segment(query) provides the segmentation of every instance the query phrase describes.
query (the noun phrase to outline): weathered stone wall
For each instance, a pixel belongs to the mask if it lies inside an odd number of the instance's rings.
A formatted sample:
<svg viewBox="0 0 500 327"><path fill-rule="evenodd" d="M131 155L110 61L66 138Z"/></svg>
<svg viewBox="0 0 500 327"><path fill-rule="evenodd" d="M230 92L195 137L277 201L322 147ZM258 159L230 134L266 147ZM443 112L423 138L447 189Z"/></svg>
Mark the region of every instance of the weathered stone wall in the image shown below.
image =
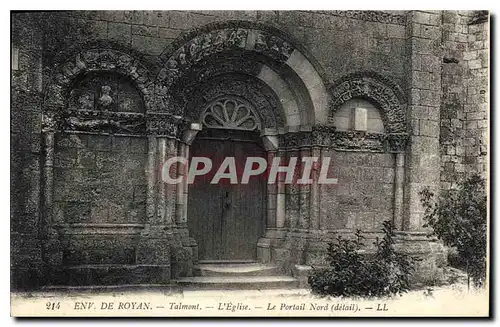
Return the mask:
<svg viewBox="0 0 500 327"><path fill-rule="evenodd" d="M54 165L54 222L62 224L75 223L80 224L115 223L136 224L144 223L146 211L145 205L146 199L146 183L145 168L147 156L147 138L120 136L76 135L59 134L56 140L56 159Z"/></svg>
<svg viewBox="0 0 500 327"><path fill-rule="evenodd" d="M32 21L32 14L20 12L12 22L12 45L13 49L11 83L11 146L11 258L12 283L15 288L20 286L29 287L36 286L38 281L36 277L42 270L41 251L38 236L39 229L40 197L40 186L41 114L42 92L41 35Z"/></svg>
<svg viewBox="0 0 500 327"><path fill-rule="evenodd" d="M34 276L44 270L40 240L42 168L41 109L48 85L55 77L56 63L65 61L72 49L81 49L83 44L100 40L131 51L152 67L148 73L154 78L163 64L157 61L162 53L172 53L173 40L211 23L238 20L260 23L284 32L315 67L326 86L335 85L350 73L375 72L356 77L356 81L374 78L387 84L387 90L402 89L404 94L393 98L406 109L407 126L399 126L397 132L410 132L410 139L404 155L386 152L329 150L322 154L332 156L332 176L339 178L339 185L320 187L319 230L332 230L362 228L372 230L396 216L395 203L402 203L402 189L398 198L395 180L404 175L404 204L401 226L407 231L422 232L422 209L418 192L427 185L433 190L453 188L459 180L473 172L485 174L488 139L488 22L477 12L422 11L400 12L202 11L193 12L173 11L82 11L51 13L14 13L12 21L12 39L13 53L11 121L11 213L12 267L14 284L30 285L38 282ZM78 136L84 146L61 147L61 134L56 143L54 170L54 217L60 223L118 223L124 225L144 222L146 182L145 167L153 164L146 162L145 138L126 138L103 136ZM82 257L83 262L108 264L111 256L121 263L149 262L150 252L156 251L155 258L163 258L168 250L162 235L147 230L145 239L158 237L158 244L140 245L138 230L130 227L110 231L90 239L85 230L76 231L64 240L67 251L63 256L68 264L78 263L73 258ZM163 225L164 209L188 205L174 200L182 197L182 186L178 195L170 189L168 201L150 218ZM81 189L88 183L81 177L107 161L116 171L102 171L95 175L93 189ZM71 210L72 199L82 202L91 193L107 194L101 200L78 203L78 210ZM120 101L119 108L136 107L141 102L137 93L126 103ZM172 148L168 155L158 144L162 159L184 150ZM176 209L175 214L179 223L185 223L184 210ZM306 60L296 60L294 68L307 70ZM263 82L278 80L274 75L260 73ZM317 121L319 116L328 117L331 113L313 111ZM301 205L296 218L304 219ZM82 250L94 242L94 251ZM113 233L124 234L119 243ZM294 117L299 120L300 100ZM162 273L170 269L165 263ZM172 217L174 209L167 209ZM395 118L382 116L388 121ZM92 253L88 258L82 253Z"/></svg>
<svg viewBox="0 0 500 327"><path fill-rule="evenodd" d="M331 160L329 175L339 180L337 185L321 185L320 212L320 228L328 230L349 229L358 229L379 231L383 221L388 220L392 221L393 217L394 181L394 168L395 162L393 153L344 152L331 150L323 152L323 156L329 156Z"/></svg>
<svg viewBox="0 0 500 327"><path fill-rule="evenodd" d="M71 13L73 20L83 22L93 30L92 37L110 40L132 48L144 54L153 60L164 51L169 51L168 45L183 33L199 28L210 23L221 22L229 20L242 20L263 23L277 28L289 34L292 39L314 57L322 68L327 79L333 81L349 73L367 70L390 76L403 85L405 81L405 11L372 15L347 15L343 12L270 11L105 11Z"/></svg>
<svg viewBox="0 0 500 327"><path fill-rule="evenodd" d="M465 170L467 174L478 173L484 177L488 175L487 168L487 159L489 140L488 122L490 106L489 99L489 21L486 13L474 12L468 24L468 36L467 49L463 56L467 66L467 71L465 75L465 86L467 91L466 100L464 107L465 116L466 120L464 140L465 152Z"/></svg>
<svg viewBox="0 0 500 327"><path fill-rule="evenodd" d="M440 166L439 147L439 120L441 85L441 75L440 68L442 60L441 33L440 25L441 21L441 11L413 11L408 14L407 37L407 76L409 85L407 90L409 100L407 117L409 121L410 135L410 140L405 159L405 195L404 226L407 230L421 230L423 223L422 217L424 211L421 205L419 192L426 186L435 192L439 187L439 171L435 168Z"/></svg>
<svg viewBox="0 0 500 327"><path fill-rule="evenodd" d="M442 70L442 91L440 148L441 154L441 189L449 189L456 188L459 182L469 175L475 173L486 175L486 157L488 146L488 69L489 65L488 56L488 32L489 26L485 13L470 11L444 11L443 16L443 44L444 48Z"/></svg>

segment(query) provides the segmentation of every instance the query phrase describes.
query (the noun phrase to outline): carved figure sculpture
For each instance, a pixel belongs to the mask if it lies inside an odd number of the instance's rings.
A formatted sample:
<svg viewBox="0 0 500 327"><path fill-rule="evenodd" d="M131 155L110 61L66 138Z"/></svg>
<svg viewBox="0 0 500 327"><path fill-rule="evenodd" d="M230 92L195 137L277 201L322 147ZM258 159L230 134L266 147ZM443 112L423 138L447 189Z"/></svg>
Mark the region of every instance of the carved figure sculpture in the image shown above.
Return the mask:
<svg viewBox="0 0 500 327"><path fill-rule="evenodd" d="M107 85L105 85L101 87L101 95L99 99L99 105L104 108L106 108L110 106L113 102L113 100L111 96L110 97L111 87Z"/></svg>

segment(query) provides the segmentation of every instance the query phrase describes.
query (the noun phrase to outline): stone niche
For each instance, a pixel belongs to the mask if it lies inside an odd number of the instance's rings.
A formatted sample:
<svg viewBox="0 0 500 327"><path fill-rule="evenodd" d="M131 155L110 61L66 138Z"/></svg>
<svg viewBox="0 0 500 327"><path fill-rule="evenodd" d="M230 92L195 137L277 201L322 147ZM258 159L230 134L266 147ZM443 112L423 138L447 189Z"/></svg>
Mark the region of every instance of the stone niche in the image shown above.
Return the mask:
<svg viewBox="0 0 500 327"><path fill-rule="evenodd" d="M131 265L136 264L136 250L139 240L139 234L146 220L146 209L147 177L145 171L148 149L148 141L143 129L144 104L141 95L126 78L112 74L91 75L81 78L72 88L61 130L55 136L53 179L53 223L61 232L63 242L62 255L62 264L67 267L82 265L120 264Z"/></svg>

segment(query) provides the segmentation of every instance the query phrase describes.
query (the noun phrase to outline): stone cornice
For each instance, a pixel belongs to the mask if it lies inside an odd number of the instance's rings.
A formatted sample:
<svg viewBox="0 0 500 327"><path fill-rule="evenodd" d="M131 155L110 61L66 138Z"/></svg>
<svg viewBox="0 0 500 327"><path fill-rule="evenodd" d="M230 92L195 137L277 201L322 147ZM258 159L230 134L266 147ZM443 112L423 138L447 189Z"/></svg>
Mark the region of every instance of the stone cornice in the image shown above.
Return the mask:
<svg viewBox="0 0 500 327"><path fill-rule="evenodd" d="M324 14L337 16L344 17L366 21L385 23L391 24L402 25L406 25L406 15L402 13L403 14L398 14L390 13L382 11L375 11L349 10L345 11L339 10L334 10L330 11L316 11Z"/></svg>
<svg viewBox="0 0 500 327"><path fill-rule="evenodd" d="M315 126L312 131L303 131L284 134L280 136L280 148L290 150L306 147L323 147L335 149L341 151L356 151L379 152L388 152L395 153L404 151L408 141L408 134L404 133L371 133L356 131L336 131L334 127L326 126Z"/></svg>

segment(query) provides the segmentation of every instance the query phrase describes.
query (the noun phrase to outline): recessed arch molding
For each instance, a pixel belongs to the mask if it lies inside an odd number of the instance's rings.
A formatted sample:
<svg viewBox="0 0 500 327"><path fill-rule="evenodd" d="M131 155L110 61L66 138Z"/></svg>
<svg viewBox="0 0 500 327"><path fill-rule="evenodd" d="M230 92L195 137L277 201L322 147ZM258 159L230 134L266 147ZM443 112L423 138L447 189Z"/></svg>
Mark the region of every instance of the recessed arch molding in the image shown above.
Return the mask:
<svg viewBox="0 0 500 327"><path fill-rule="evenodd" d="M388 78L374 72L359 72L342 77L330 87L330 92L332 97L329 115L330 122L337 109L341 107L345 102L355 98L359 98L367 100L375 104L381 110L381 114L387 133L406 133L406 100L403 92L399 85Z"/></svg>

